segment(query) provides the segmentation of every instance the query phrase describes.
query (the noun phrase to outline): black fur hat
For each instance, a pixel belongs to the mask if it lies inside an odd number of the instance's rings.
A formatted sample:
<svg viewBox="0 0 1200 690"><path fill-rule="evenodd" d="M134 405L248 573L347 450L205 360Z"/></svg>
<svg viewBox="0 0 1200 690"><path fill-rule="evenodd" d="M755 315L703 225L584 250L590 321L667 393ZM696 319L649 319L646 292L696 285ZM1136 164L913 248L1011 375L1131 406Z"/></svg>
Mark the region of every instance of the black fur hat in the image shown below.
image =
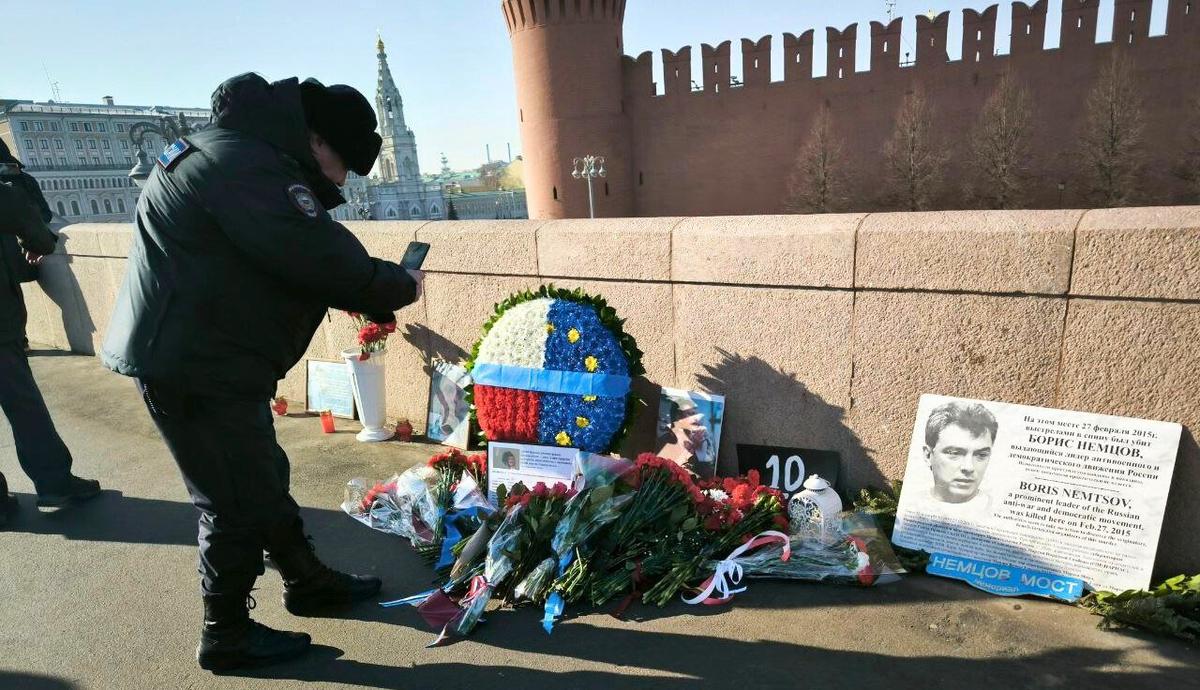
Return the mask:
<svg viewBox="0 0 1200 690"><path fill-rule="evenodd" d="M22 163L11 154L5 142L0 138L0 164L5 164L20 168L24 167Z"/></svg>
<svg viewBox="0 0 1200 690"><path fill-rule="evenodd" d="M381 149L382 139L376 131L377 118L368 100L358 91L352 87L339 84L325 86L311 77L300 84L301 98L308 128L322 137L342 158L348 169L364 176L369 174Z"/></svg>

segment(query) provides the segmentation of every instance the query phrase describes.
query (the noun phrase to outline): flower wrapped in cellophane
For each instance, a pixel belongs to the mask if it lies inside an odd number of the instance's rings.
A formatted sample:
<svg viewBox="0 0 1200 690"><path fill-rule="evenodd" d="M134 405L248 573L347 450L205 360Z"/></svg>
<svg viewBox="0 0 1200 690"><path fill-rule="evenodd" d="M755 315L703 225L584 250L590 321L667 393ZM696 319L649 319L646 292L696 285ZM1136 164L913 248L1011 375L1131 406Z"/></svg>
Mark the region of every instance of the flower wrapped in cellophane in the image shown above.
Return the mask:
<svg viewBox="0 0 1200 690"><path fill-rule="evenodd" d="M418 551L430 561L436 556L435 570L441 571L451 566L464 538L474 533L486 516L494 512L494 508L488 501L482 489L487 480L487 463L485 454L468 455L457 449L452 449L447 452L432 456L426 466L436 471L436 480L430 486L430 501L437 506L439 518L432 527L433 537L429 544L418 547Z"/></svg>
<svg viewBox="0 0 1200 690"><path fill-rule="evenodd" d="M695 532L701 524L695 506L704 498L687 471L676 463L647 453L638 457L632 470L622 475L617 485L617 492L632 491L632 496L612 523L597 532L577 549L577 556L553 587L567 603L585 599L596 606L624 593L630 599L645 585L664 573L668 564L652 557L678 534Z"/></svg>
<svg viewBox="0 0 1200 690"><path fill-rule="evenodd" d="M726 553L771 529L786 529L787 521L782 495L778 490L761 484L758 471L752 469L745 478L716 478L700 483L700 493L704 498L697 503L697 511L701 521L701 529L688 533L682 533L656 554L656 560L665 560L668 564L665 574L642 596L644 603L663 606L699 575L704 564L715 555Z"/></svg>
<svg viewBox="0 0 1200 690"><path fill-rule="evenodd" d="M453 550L464 536L469 536L493 509L479 485L487 476L480 470L486 466L480 456L467 456L457 451L433 457L426 465L411 468L384 482L372 482L356 478L347 484L342 508L348 514L371 528L407 538L416 550L430 560L437 560L436 569L448 567L453 561Z"/></svg>
<svg viewBox="0 0 1200 690"><path fill-rule="evenodd" d="M474 630L492 597L508 598L519 584L545 561L552 557L551 544L555 529L564 512L567 502L576 492L560 483L549 488L539 481L531 491L520 484L505 499L506 516L488 542L483 573L470 580L467 595L459 602L463 612L447 623L435 644L442 642L450 636L464 636Z"/></svg>
<svg viewBox="0 0 1200 690"><path fill-rule="evenodd" d="M529 595L529 599L544 606L543 627L549 634L565 607L564 592L570 591L577 583L563 576L590 539L602 529L619 518L626 506L633 498L632 489L619 479L635 470L635 464L625 460L592 455L584 468L583 489L569 500L555 531L551 546L554 556L551 577L544 590L527 589L534 594L544 594L543 597ZM586 567L574 571L573 576L579 579L586 571Z"/></svg>
<svg viewBox="0 0 1200 690"><path fill-rule="evenodd" d="M742 578L785 579L868 586L893 581L905 571L891 548L889 541L876 526L872 517L863 513L844 513L840 518L840 539L827 544L818 539L795 535L786 540L766 540L759 544L750 544L751 548L722 560L713 560L706 563L704 570L719 576L726 573L725 583L711 579L704 583L702 594L718 594L721 601L727 601L729 595ZM714 599L706 599L704 603L715 603Z"/></svg>

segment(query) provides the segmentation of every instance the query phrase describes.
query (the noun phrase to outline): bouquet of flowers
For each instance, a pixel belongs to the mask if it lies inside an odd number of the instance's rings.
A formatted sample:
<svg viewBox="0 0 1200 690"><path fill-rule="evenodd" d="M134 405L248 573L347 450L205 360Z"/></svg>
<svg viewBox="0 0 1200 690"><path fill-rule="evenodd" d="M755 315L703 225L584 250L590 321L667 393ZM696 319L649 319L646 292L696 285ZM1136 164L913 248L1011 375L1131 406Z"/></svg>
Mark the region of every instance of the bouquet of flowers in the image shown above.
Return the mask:
<svg viewBox="0 0 1200 690"><path fill-rule="evenodd" d="M360 348L359 360L368 360L372 353L382 352L386 347L386 340L396 329L396 320L387 323L381 324L370 321L366 316L357 312L346 312L353 320L358 331L357 338Z"/></svg>
<svg viewBox="0 0 1200 690"><path fill-rule="evenodd" d="M481 453L469 455L457 449L452 449L447 452L436 455L430 458L426 464L451 480L452 483L457 482L464 472L471 474L476 483L481 484L486 483L487 475L487 460L486 455Z"/></svg>
<svg viewBox="0 0 1200 690"><path fill-rule="evenodd" d="M436 472L436 481L430 486L430 501L437 506L440 517L432 527L432 541L417 550L430 561L437 555L435 570L441 571L451 566L464 543L464 538L474 533L479 527L484 517L494 511L480 487L487 482L487 460L484 454L468 455L457 449L452 449L448 452L433 456L426 464Z"/></svg>
<svg viewBox="0 0 1200 690"><path fill-rule="evenodd" d="M761 484L757 470L751 470L745 478L715 478L702 483L699 489L702 499L697 502L697 511L701 521L701 529L691 533L684 533L674 540L672 547L661 550L659 557L669 562L666 574L642 596L645 603L663 606L700 573L706 561L716 554L724 553L749 541L757 535L772 528L786 529L788 524L782 494L777 490Z"/></svg>
<svg viewBox="0 0 1200 690"><path fill-rule="evenodd" d="M524 584L525 579L548 559L551 553L550 543L556 526L563 514L567 502L576 492L562 484L556 484L551 489L539 481L531 491L519 483L505 500L506 516L489 541L482 575L472 578L467 594L460 603L463 609L461 614L447 624L439 641L449 634L464 636L473 631L492 596L508 597L521 583L527 588L533 585Z"/></svg>
<svg viewBox="0 0 1200 690"><path fill-rule="evenodd" d="M739 554L724 561L710 561L705 564L705 570L716 572L735 564L742 575L749 578L791 579L866 586L893 581L905 571L890 546L887 538L877 526L872 516L859 512L848 512L841 516L840 532L844 538L829 545L815 539L804 539L797 536L758 548L751 553Z"/></svg>
<svg viewBox="0 0 1200 690"><path fill-rule="evenodd" d="M665 572L667 564L652 556L677 535L694 532L701 524L695 506L703 500L703 495L686 470L674 462L646 453L638 457L633 470L622 476L617 491L633 491L633 496L610 525L592 536L553 587L569 603L585 598L595 606L621 594L636 595L642 585Z"/></svg>
<svg viewBox="0 0 1200 690"><path fill-rule="evenodd" d="M584 489L570 499L555 531L551 546L554 556L550 559L545 590L527 588L530 601L543 602L539 594L545 594L543 626L547 633L551 633L556 620L562 613L565 607L564 593L578 586L576 579L586 573L586 565L575 570L572 578L563 578L567 570L575 560L578 553L596 533L619 518L626 506L634 497L629 490L618 491L627 484L620 482L621 477L634 470L635 465L627 461L596 456L588 463L583 480Z"/></svg>
<svg viewBox="0 0 1200 690"><path fill-rule="evenodd" d="M426 465L411 468L385 482L371 482L361 479L350 480L342 506L345 512L371 528L408 538L415 549L429 560L437 560L436 569L441 570L453 563L454 551L465 535L470 535L493 509L478 483L486 480L485 461L482 456L468 456L457 451L432 457Z"/></svg>
<svg viewBox="0 0 1200 690"><path fill-rule="evenodd" d="M430 495L430 484L436 482L436 472L429 468L422 466L412 468L385 481L370 481L362 479L352 479L347 484L342 508L347 514L371 528L407 538L416 547L431 543L433 539L433 526L437 521L438 510Z"/></svg>

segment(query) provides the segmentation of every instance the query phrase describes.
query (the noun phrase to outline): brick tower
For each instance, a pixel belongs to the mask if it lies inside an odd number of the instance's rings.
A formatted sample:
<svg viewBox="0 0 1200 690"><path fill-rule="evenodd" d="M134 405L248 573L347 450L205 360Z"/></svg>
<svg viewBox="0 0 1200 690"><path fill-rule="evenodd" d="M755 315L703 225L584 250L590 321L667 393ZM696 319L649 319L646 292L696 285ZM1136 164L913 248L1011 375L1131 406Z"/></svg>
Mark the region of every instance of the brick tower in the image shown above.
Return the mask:
<svg viewBox="0 0 1200 690"><path fill-rule="evenodd" d="M625 0L504 0L501 4L512 42L517 101L525 166L525 184L531 219L588 217L587 183L572 178L572 158L589 154L606 157L607 177L593 180L596 217L632 216L633 204L628 119L624 112L622 70L623 43L622 30Z"/></svg>

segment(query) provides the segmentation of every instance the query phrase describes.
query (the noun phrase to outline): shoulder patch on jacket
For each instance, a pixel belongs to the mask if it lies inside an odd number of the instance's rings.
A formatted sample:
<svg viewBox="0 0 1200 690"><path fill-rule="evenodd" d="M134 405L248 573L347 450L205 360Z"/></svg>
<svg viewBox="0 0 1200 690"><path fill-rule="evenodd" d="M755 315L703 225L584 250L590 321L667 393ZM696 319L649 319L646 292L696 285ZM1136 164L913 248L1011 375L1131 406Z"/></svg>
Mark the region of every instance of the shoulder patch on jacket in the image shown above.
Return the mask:
<svg viewBox="0 0 1200 690"><path fill-rule="evenodd" d="M303 184L292 184L287 187L287 193L293 204L305 215L310 218L316 218L319 212L319 206L312 191Z"/></svg>
<svg viewBox="0 0 1200 690"><path fill-rule="evenodd" d="M192 149L191 144L181 137L164 149L157 159L157 163L163 170L169 170Z"/></svg>

